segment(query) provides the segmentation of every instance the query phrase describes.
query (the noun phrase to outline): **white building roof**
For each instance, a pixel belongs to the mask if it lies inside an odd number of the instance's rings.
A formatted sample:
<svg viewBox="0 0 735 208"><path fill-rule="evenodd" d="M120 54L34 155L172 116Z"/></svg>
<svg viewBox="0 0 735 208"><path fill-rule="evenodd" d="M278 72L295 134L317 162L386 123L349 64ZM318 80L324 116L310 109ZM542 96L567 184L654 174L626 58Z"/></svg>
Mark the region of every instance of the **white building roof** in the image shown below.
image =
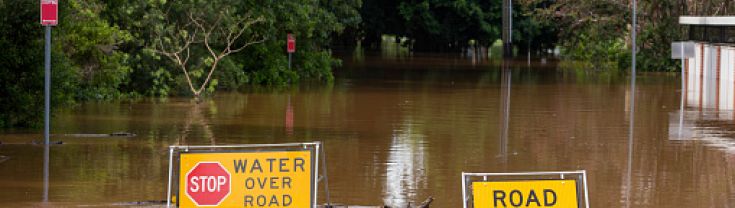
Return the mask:
<svg viewBox="0 0 735 208"><path fill-rule="evenodd" d="M705 17L693 16L679 16L679 24L686 25L692 25L713 26L735 26L735 16L709 16Z"/></svg>

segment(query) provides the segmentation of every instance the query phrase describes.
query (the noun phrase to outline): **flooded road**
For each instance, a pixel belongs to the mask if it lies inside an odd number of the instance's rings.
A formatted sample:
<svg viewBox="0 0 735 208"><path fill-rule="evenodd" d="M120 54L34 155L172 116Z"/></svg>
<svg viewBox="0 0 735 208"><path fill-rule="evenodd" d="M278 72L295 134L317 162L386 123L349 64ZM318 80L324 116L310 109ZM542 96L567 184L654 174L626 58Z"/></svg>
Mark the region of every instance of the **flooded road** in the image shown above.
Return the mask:
<svg viewBox="0 0 735 208"><path fill-rule="evenodd" d="M680 109L680 77L665 75L640 75L637 84L635 118L629 116L629 99L633 96L626 76L618 73L597 72L576 67L560 67L552 62L513 63L505 71L499 61L480 61L431 55L395 58L370 55L344 58L344 66L336 70L336 82L332 85L307 85L287 90L256 90L246 93L219 93L213 98L200 103L185 98L151 99L131 102L87 103L59 114L53 121L52 140L65 143L49 147L48 183L44 183L44 146L31 144L43 135L11 131L0 134L0 179L0 207L43 205L46 199L51 205L66 206L82 205L105 206L131 202L165 199L168 162L168 146L175 144L281 143L319 140L325 143L332 201L345 204L404 206L410 202L415 205L430 196L436 197L432 207L461 207L461 172L499 172L587 170L591 207L731 207L735 205L735 124L733 112L715 112L694 108ZM90 138L64 134L96 133L131 132L135 137ZM635 119L635 138L629 139L628 123ZM679 135L680 115L684 115L682 129Z"/></svg>

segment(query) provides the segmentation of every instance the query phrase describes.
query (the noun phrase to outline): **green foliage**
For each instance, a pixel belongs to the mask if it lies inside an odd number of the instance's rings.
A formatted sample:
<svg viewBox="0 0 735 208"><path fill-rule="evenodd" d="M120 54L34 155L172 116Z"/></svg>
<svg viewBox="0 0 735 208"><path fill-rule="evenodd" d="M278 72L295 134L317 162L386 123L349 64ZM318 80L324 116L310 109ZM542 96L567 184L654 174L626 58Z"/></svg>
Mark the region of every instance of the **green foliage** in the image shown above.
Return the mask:
<svg viewBox="0 0 735 208"><path fill-rule="evenodd" d="M53 107L69 106L78 100L105 100L139 96L157 96L185 95L189 92L182 70L166 58L154 53L152 49L157 32L163 29L173 21L185 19L187 9L215 11L198 13L206 19L216 18L222 8L230 9L225 19L237 18L247 14L264 17L266 21L251 28L248 32L263 34L266 39L265 43L248 48L219 62L218 69L205 89L206 93L212 94L217 90L241 90L253 85L284 85L306 80L318 80L326 82L333 80L332 67L340 63L331 57L330 44L332 37L350 28L355 31L361 21L358 11L362 4L362 0L303 0L281 1L233 0L192 0L178 1L156 0L69 0L60 2L60 25L54 28L53 67ZM0 59L0 96L0 128L11 127L37 127L42 119L43 95L43 30L39 23L38 15L39 1L0 1L0 46L4 52ZM285 37L289 31L297 37L298 50L294 57L293 67L289 70L285 48L286 44ZM213 60L204 58L194 63L193 77L201 78L207 75L206 67L213 65ZM208 52L200 47L192 50L193 54L201 55ZM214 48L224 48L220 43L214 43Z"/></svg>
<svg viewBox="0 0 735 208"><path fill-rule="evenodd" d="M558 37L559 31L556 22L550 21L542 15L545 9L549 8L554 1L550 0L520 0L515 3L519 5L514 6L513 21L514 26L513 30L513 42L521 49L520 53L524 54L530 50L535 53L539 53L543 50L548 50L555 49L559 41Z"/></svg>
<svg viewBox="0 0 735 208"><path fill-rule="evenodd" d="M172 1L164 2L150 9L147 13L151 18L144 21L147 28L164 28L173 21L186 21L185 11L194 6L202 10L200 3L205 5L225 5L238 15L248 14L257 17L263 17L265 23L252 25L250 32L261 35L265 39L264 43L250 46L241 52L223 59L218 65L213 77L217 80L217 86L208 86L208 92L214 92L214 88L229 90L240 90L251 85L283 85L295 83L301 80L314 80L329 81L333 79L331 69L338 61L332 58L328 48L333 34L341 33L348 27L355 28L361 20L357 10L363 2L356 0L305 0L285 1L219 0L215 3L208 1L195 1ZM173 75L173 81L166 79L160 81L161 85L147 88L148 89L168 89L145 94L161 94L166 91L179 95L187 95L186 81L181 70L167 61L163 62L168 62L167 73L157 73L149 78L155 80L161 75ZM288 58L285 52L286 43L285 38L287 33L293 33L297 40L297 52L293 56L293 64L291 69L288 68ZM211 64L206 61L195 62L191 75L194 80L206 75L205 67ZM204 48L192 48L192 57L200 57L208 54ZM210 7L212 11L223 10L218 7ZM153 43L149 41L145 45L150 48ZM134 36L146 36L141 33ZM153 32L149 29L148 35Z"/></svg>
<svg viewBox="0 0 735 208"><path fill-rule="evenodd" d="M630 2L611 0L559 0L554 2L548 7L537 10L538 19L553 23L559 32L560 43L565 57L577 60L588 61L598 68L618 67L627 69L630 65L631 29L630 25L631 19ZM680 38L680 27L677 21L679 14L686 14L686 6L682 6L683 1L662 0L644 0L638 2L638 47L638 65L642 71L673 71L677 70L675 62L669 59L670 43Z"/></svg>
<svg viewBox="0 0 735 208"><path fill-rule="evenodd" d="M11 127L37 127L42 125L44 100L43 94L44 84L44 31L38 22L38 1L26 1L12 2L0 1L0 12L5 14L0 17L0 48L4 49L0 61L0 100L0 128ZM73 93L76 88L77 73L70 68L71 63L64 57L59 48L54 48L52 63L55 66L52 73L52 105L57 106L69 105L73 103Z"/></svg>
<svg viewBox="0 0 735 208"><path fill-rule="evenodd" d="M116 50L118 42L130 41L131 37L127 32L123 31L100 18L100 14L104 11L106 5L98 1L82 0L70 0L62 3L60 9L61 21L56 40L56 46L62 50L64 55L72 64L72 69L80 74L79 89L76 94L77 98L82 100L93 99L97 100L118 98L123 95L119 90L120 85L127 82L131 68L128 64L129 55Z"/></svg>
<svg viewBox="0 0 735 208"><path fill-rule="evenodd" d="M412 49L422 51L441 51L458 50L468 46L470 40L478 41L480 45L487 46L499 38L500 34L499 28L502 0L421 0L417 1L401 0L379 0L365 3L361 13L365 22L362 27L364 36L363 45L369 48L379 46L380 37L385 34L390 34L407 37L412 40L409 44Z"/></svg>

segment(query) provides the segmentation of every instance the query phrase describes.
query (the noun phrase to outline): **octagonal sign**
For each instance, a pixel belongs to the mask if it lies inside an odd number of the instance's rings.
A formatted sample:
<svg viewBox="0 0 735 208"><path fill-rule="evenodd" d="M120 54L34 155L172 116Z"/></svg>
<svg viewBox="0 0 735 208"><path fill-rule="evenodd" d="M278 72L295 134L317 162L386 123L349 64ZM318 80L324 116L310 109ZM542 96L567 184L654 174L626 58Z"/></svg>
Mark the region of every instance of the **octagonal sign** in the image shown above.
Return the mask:
<svg viewBox="0 0 735 208"><path fill-rule="evenodd" d="M198 162L186 175L186 183L185 181L186 195L198 206L217 206L231 193L231 178L230 174L224 166L218 162Z"/></svg>

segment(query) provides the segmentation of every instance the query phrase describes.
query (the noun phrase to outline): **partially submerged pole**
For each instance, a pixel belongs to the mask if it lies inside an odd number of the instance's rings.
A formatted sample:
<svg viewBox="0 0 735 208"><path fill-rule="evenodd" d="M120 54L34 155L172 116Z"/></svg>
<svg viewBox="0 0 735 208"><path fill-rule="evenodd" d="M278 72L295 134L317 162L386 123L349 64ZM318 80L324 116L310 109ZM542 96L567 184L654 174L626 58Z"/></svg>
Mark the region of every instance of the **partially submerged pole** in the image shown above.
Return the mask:
<svg viewBox="0 0 735 208"><path fill-rule="evenodd" d="M637 0L632 0L632 26L631 30L632 46L632 60L631 73L631 86L630 95L631 93L629 116L629 129L627 167L625 187L625 207L630 207L632 186L632 174L634 138L635 116L635 109L636 87L636 61L637 47L636 43L637 23Z"/></svg>

